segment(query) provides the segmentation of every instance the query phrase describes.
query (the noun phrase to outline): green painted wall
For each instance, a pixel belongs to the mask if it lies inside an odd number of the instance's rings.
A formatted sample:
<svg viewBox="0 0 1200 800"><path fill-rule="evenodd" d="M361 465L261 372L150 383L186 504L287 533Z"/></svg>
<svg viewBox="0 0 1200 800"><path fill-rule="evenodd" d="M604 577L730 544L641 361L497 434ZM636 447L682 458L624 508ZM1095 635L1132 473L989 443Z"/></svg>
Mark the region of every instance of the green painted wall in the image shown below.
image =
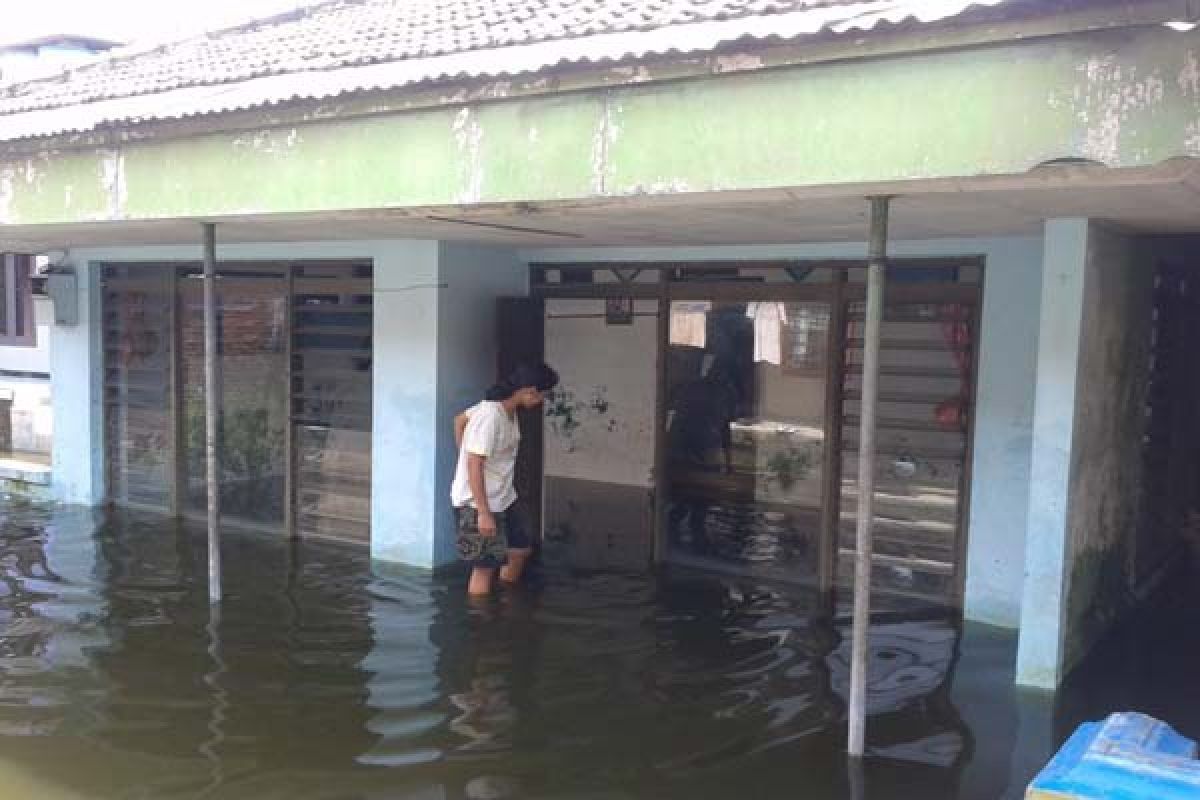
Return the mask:
<svg viewBox="0 0 1200 800"><path fill-rule="evenodd" d="M537 201L668 192L692 192L1018 173L1048 159L1090 158L1115 167L1147 166L1175 156L1200 156L1200 35L1145 28L932 54L810 66L408 112L253 131L123 145L120 151L61 152L0 164L0 223L25 224L232 214L409 207L514 201Z"/></svg>

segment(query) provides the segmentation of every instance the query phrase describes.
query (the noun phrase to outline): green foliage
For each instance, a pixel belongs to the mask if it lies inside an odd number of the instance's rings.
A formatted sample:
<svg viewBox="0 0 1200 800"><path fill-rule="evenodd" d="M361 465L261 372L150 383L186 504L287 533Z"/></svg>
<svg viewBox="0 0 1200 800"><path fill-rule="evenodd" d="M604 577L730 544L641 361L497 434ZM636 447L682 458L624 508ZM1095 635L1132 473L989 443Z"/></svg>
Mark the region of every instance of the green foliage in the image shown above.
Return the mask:
<svg viewBox="0 0 1200 800"><path fill-rule="evenodd" d="M766 464L770 481L775 480L784 491L790 490L795 484L807 479L816 465L819 457L815 447L811 446L797 447L793 445L788 446L773 453L768 459Z"/></svg>

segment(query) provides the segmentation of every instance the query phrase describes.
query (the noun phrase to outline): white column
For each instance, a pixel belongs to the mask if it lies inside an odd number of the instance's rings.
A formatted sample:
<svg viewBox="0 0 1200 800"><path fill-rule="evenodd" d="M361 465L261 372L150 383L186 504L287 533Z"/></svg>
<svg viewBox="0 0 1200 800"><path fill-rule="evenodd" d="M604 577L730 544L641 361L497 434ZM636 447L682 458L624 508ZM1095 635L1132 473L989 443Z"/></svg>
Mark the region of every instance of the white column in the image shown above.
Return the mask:
<svg viewBox="0 0 1200 800"><path fill-rule="evenodd" d="M427 241L393 242L377 255L375 267L373 389L372 559L380 566L434 568L455 562L454 534L449 492L456 458L452 426L453 415L480 400L496 377L497 349L495 311L497 297L527 294L527 270L511 250Z"/></svg>
<svg viewBox="0 0 1200 800"><path fill-rule="evenodd" d="M435 516L439 501L436 478L437 451L438 265L438 243L434 241L394 242L378 252L374 265L371 544L371 558L379 564L428 568L435 567Z"/></svg>
<svg viewBox="0 0 1200 800"><path fill-rule="evenodd" d="M1065 610L1067 577L1069 492L1088 246L1089 222L1084 219L1048 220L1045 228L1042 293L1037 360L1033 445L1025 560L1025 573L1018 654L1017 683L1042 688L1056 688L1063 676L1066 615Z"/></svg>
<svg viewBox="0 0 1200 800"><path fill-rule="evenodd" d="M76 269L78 293L78 323L68 326L53 324L50 329L50 367L54 432L52 489L55 499L68 504L95 505L103 503L106 497L103 437L103 376L102 321L100 311L100 266L81 258L69 261Z"/></svg>

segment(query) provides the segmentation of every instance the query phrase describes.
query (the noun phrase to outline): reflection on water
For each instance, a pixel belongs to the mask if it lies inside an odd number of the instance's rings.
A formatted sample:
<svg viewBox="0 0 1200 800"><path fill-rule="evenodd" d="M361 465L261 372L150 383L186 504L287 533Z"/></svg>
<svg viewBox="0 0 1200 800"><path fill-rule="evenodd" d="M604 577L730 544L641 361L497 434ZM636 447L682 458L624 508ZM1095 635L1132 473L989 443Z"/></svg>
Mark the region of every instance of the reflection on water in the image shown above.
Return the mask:
<svg viewBox="0 0 1200 800"><path fill-rule="evenodd" d="M871 758L862 776L849 775L841 753L847 654L844 624L821 619L804 591L681 571L662 576L544 574L535 585L469 605L458 579L374 579L364 551L229 533L224 544L227 599L216 620L205 602L203 537L160 519L8 509L0 541L0 783L22 796L152 798L607 798L850 797L852 777L865 783L857 798L1020 796L1009 769L1034 769L1012 753L1018 714L1006 705L1012 731L981 737L965 724L951 678L961 650L958 629L939 617L880 620L873 641ZM985 668L1001 664L994 683L968 690L975 725L987 703L1011 703L1011 640L991 637Z"/></svg>

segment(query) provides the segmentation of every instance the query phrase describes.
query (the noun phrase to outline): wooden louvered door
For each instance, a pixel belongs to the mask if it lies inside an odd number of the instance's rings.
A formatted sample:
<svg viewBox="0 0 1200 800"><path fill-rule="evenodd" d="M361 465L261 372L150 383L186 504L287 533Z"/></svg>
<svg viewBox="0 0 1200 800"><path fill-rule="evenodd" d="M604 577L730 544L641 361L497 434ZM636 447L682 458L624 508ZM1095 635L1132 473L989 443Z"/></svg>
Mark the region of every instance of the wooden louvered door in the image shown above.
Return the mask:
<svg viewBox="0 0 1200 800"><path fill-rule="evenodd" d="M884 313L878 395L873 582L879 607L919 605L956 606L961 602L966 504L974 398L974 384L979 296L960 284L951 284L943 296L936 285L920 287L921 291L889 291ZM857 492L857 453L861 403L864 302L854 301L847 307L843 391L842 460L843 479L837 554L837 588L847 590L853 581Z"/></svg>
<svg viewBox="0 0 1200 800"><path fill-rule="evenodd" d="M221 518L236 525L275 531L284 524L285 513L287 411L286 356L287 330L286 265L264 263L260 264L221 264L216 279L219 463ZM176 286L178 371L177 403L181 454L178 477L183 513L202 520L207 508L205 388L204 301L202 269L190 265L177 270Z"/></svg>
<svg viewBox="0 0 1200 800"><path fill-rule="evenodd" d="M372 323L372 266L367 263L307 263L294 266L291 274L292 322L291 352L292 434L289 457L292 464L290 528L298 535L368 542L370 536Z"/></svg>
<svg viewBox="0 0 1200 800"><path fill-rule="evenodd" d="M176 379L174 364L174 337L175 313L173 272L158 265L106 265L102 272L103 378L107 482L109 499L113 504L173 512L177 510L175 417L172 400Z"/></svg>

